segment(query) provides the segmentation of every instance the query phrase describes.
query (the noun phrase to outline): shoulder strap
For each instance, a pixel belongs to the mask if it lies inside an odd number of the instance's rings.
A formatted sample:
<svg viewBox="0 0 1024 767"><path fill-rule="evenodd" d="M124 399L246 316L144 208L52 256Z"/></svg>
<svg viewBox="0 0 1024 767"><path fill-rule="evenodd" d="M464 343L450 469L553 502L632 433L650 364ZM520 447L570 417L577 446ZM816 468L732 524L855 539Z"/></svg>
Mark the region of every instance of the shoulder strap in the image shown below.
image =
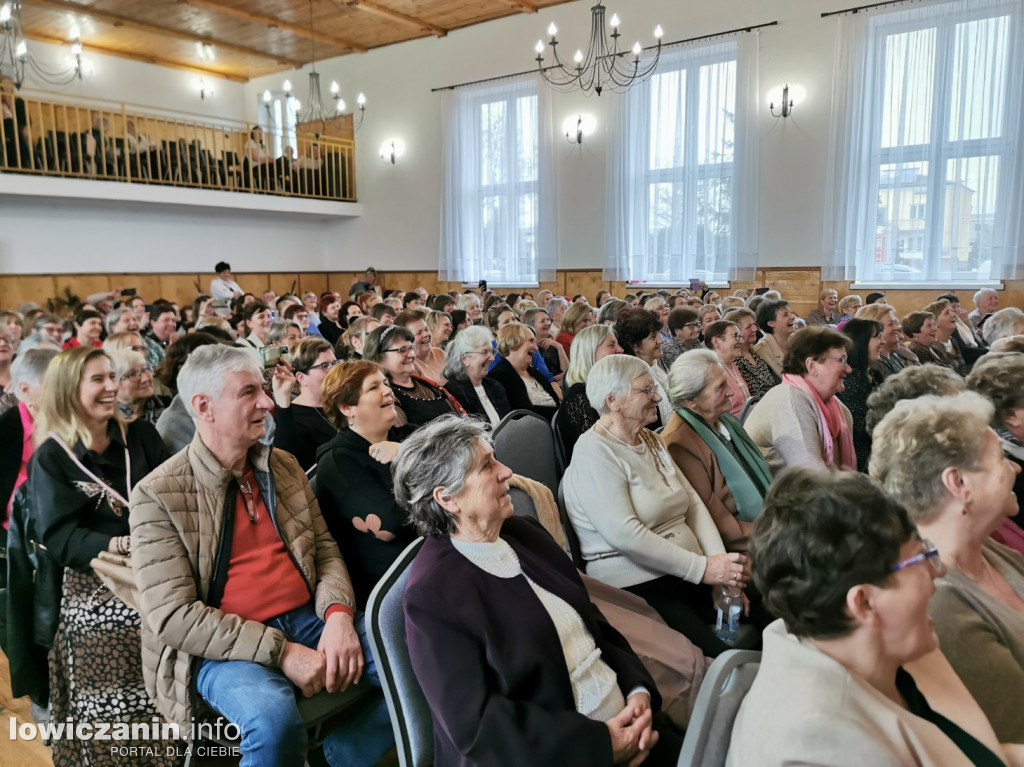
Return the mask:
<svg viewBox="0 0 1024 767"><path fill-rule="evenodd" d="M49 437L62 447L74 464L85 474L101 486L106 487L112 496L127 508L130 504L120 493L103 480L98 477L82 463L67 444L54 432L50 432ZM121 431L125 444L126 487L130 494L132 488L130 452L127 447L127 438L124 424L120 424Z"/></svg>

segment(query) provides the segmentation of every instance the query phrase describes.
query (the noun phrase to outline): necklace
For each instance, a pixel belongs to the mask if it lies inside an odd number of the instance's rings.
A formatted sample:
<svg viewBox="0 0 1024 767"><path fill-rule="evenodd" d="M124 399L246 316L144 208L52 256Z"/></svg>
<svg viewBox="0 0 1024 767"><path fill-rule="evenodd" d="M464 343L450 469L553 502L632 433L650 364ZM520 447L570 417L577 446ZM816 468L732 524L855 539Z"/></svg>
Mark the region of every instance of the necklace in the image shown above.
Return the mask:
<svg viewBox="0 0 1024 767"><path fill-rule="evenodd" d="M610 437L615 441L638 454L644 453L646 449L646 444L641 438L639 445L632 445L617 436L601 423L597 421L597 425Z"/></svg>

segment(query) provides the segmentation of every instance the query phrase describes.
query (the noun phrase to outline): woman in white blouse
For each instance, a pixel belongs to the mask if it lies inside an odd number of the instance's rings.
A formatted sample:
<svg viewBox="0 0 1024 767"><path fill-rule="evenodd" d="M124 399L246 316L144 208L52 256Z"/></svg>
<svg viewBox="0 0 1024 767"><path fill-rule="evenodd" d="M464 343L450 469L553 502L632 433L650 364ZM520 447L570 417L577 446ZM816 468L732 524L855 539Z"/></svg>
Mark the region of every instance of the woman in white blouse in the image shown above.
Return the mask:
<svg viewBox="0 0 1024 767"><path fill-rule="evenodd" d="M597 362L587 378L587 396L600 417L598 423L579 438L563 482L568 513L577 534L588 575L643 597L671 627L684 634L708 656L715 656L729 648L709 628L715 613L714 601L721 586L744 586L751 576L745 555L727 552L712 516L656 435L645 428L655 418L659 396L647 362L627 355L611 355Z"/></svg>

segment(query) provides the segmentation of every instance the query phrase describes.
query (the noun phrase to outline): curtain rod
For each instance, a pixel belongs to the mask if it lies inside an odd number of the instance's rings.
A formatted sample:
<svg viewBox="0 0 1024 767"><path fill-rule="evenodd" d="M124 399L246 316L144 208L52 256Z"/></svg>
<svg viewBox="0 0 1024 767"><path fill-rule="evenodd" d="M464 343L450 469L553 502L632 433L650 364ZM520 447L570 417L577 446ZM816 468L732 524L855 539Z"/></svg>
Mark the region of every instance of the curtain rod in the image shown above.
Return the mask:
<svg viewBox="0 0 1024 767"><path fill-rule="evenodd" d="M887 1L858 6L835 11L825 12L820 14L821 18L825 18L833 16L851 13L855 14L861 11L883 7L910 4L921 0L887 0Z"/></svg>
<svg viewBox="0 0 1024 767"><path fill-rule="evenodd" d="M697 37L675 41L663 44L662 48L669 48L699 41L706 40L742 32L746 33L762 28L779 25L779 21L775 20L770 22L747 26ZM535 69L467 82L432 88L431 92L450 90L523 76L557 68L556 64L540 69ZM644 49L644 51L651 50L654 46ZM626 51L619 55L626 55L630 51Z"/></svg>

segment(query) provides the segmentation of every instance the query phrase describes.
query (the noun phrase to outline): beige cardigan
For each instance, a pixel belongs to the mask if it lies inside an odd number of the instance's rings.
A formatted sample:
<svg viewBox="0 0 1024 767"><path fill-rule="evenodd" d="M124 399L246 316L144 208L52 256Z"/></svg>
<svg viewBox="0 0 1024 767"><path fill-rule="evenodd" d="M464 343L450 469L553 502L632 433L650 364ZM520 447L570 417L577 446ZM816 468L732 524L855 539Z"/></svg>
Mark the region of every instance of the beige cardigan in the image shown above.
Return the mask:
<svg viewBox="0 0 1024 767"><path fill-rule="evenodd" d="M938 727L901 707L808 642L796 639L779 619L764 631L764 650L759 672L736 717L726 767L771 767L787 765L828 765L832 767L968 767L972 763ZM936 652L907 668L934 709L961 726L997 754L1002 755L998 742L974 701L940 653Z"/></svg>

